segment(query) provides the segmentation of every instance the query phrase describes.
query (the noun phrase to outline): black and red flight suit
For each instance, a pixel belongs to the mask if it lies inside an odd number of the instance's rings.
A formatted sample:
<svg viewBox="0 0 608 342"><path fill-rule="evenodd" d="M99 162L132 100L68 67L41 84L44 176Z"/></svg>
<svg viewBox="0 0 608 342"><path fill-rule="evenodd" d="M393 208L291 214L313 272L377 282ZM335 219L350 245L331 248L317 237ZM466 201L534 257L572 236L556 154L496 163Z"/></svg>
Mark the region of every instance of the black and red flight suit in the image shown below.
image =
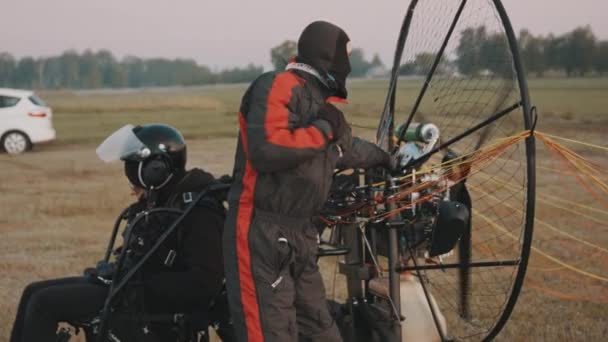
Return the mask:
<svg viewBox="0 0 608 342"><path fill-rule="evenodd" d="M229 211L224 233L224 249L226 278L232 317L239 341L295 341L300 340L323 341L342 341L339 332L327 308L325 291L317 263L318 235L312 219L319 214L328 195L335 167L356 167L365 168L388 163L389 156L373 144L350 136L346 139L348 146L337 147L330 124L317 116L319 109L338 95L319 77L299 68L286 71L265 73L253 82L243 97L239 115L240 134L235 158L234 183L229 196ZM342 30L330 24L321 22L326 28L338 30L334 35L344 34Z"/></svg>

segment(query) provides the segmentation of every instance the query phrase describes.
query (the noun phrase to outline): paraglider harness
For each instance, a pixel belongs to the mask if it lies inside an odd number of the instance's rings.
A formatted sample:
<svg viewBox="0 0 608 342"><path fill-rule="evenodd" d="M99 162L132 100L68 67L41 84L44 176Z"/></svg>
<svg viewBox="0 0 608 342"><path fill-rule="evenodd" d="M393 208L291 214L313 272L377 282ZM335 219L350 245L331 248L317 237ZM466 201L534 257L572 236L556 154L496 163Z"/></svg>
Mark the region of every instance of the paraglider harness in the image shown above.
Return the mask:
<svg viewBox="0 0 608 342"><path fill-rule="evenodd" d="M99 315L91 319L78 322L67 322L75 328L77 333L83 330L88 341L104 342L109 341L159 341L149 329L148 324L159 324L170 326L175 331L177 340L181 342L204 342L209 340L208 327L212 326L224 341L234 340L229 314L225 288L211 300L208 307L198 312L177 312L152 314L142 311L141 289L138 285L138 277L146 263L153 255L160 256L166 267L171 267L177 255L176 250L166 247L165 243L176 233L178 247L182 237L178 227L194 208L203 206L218 212L224 217L226 210L224 204L230 184L228 178L222 177L221 183L210 185L198 192L185 192L174 195L167 202L167 207L150 209L139 213L134 217L130 211L131 207L124 210L115 222L104 258L95 269L85 269L85 275L98 282L108 285L109 289L104 306ZM169 224L164 226L162 230L154 229L159 233L148 248L137 251L138 237L134 233L138 225L154 215L174 218ZM124 233L124 247L114 248L116 238L122 222L128 220ZM72 334L68 329L59 329L56 342L68 342ZM112 254L116 255L116 262L109 262ZM126 334L129 338L122 337Z"/></svg>

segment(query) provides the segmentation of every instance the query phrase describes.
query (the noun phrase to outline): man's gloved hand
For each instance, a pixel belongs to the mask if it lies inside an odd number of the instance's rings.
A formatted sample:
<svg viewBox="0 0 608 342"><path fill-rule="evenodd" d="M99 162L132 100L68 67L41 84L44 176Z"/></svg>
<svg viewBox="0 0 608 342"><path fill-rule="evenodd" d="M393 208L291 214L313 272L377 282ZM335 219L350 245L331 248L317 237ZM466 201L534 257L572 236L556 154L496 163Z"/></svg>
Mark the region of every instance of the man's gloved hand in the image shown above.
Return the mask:
<svg viewBox="0 0 608 342"><path fill-rule="evenodd" d="M96 268L98 276L107 279L111 279L116 269L116 264L112 262L109 262L99 261L96 266Z"/></svg>
<svg viewBox="0 0 608 342"><path fill-rule="evenodd" d="M333 141L338 141L342 139L346 134L350 134L350 127L347 122L345 118L343 113L338 108L331 104L325 103L319 110L317 115L319 119L322 119L328 122L332 129L333 137Z"/></svg>
<svg viewBox="0 0 608 342"><path fill-rule="evenodd" d="M97 269L94 267L88 267L83 270L83 274L85 277L96 278L97 278Z"/></svg>
<svg viewBox="0 0 608 342"><path fill-rule="evenodd" d="M84 277L97 284L108 285L110 284L116 267L116 263L109 262L99 261L95 267L90 267L85 269L83 273Z"/></svg>
<svg viewBox="0 0 608 342"><path fill-rule="evenodd" d="M116 268L116 264L112 262L99 261L96 266L97 267L91 268L87 268L83 271L85 276L89 276L95 278L100 277L106 279L111 279L113 275Z"/></svg>

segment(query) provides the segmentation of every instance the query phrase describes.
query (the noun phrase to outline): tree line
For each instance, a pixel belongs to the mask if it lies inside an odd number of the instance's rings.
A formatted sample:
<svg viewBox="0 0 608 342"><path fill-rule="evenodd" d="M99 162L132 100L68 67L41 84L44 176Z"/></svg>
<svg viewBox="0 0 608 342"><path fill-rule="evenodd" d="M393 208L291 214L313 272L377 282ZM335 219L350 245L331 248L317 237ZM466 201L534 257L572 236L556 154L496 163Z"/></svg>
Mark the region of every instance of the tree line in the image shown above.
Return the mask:
<svg viewBox="0 0 608 342"><path fill-rule="evenodd" d="M0 87L33 88L45 88L49 89L68 88L84 89L104 88L207 85L205 84L250 82L264 71L262 66L252 65L215 71L190 59L143 58L128 56L119 60L108 50L78 52L70 50L58 56L36 58L26 57L18 59L7 53L0 53ZM531 34L528 30L522 30L518 38L525 70L530 73L540 77L551 71L570 76L585 76L591 73L602 75L608 72L608 41L598 39L588 25L558 36L551 34L544 36ZM458 73L467 75L485 73L509 75L512 71L512 60L504 33L488 31L485 26L466 28L461 34L455 50L445 55L437 67L436 73ZM354 48L350 58L353 78L375 74L382 75L384 65L377 54L367 61L361 48ZM400 67L400 75L425 75L434 61L436 52L422 52ZM296 42L286 41L270 50L271 61L276 70L282 70L288 62L297 52Z"/></svg>
<svg viewBox="0 0 608 342"><path fill-rule="evenodd" d="M243 68L232 68L214 72L208 67L198 64L192 59L141 58L132 56L127 56L119 61L109 50L102 50L95 52L87 50L81 54L70 49L59 56L37 58L27 57L17 59L8 53L0 53L0 86L22 88L70 88L83 89L106 88L168 86L181 85L200 85L220 83L232 83L249 82L263 72L263 67L251 64Z"/></svg>
<svg viewBox="0 0 608 342"><path fill-rule="evenodd" d="M585 76L592 72L602 75L608 72L608 41L598 39L589 26L577 28L561 36L550 34L546 36L536 36L525 30L520 31L519 41L522 51L522 58L527 71L535 74L540 77L549 71L554 70L562 71L568 76Z"/></svg>
<svg viewBox="0 0 608 342"><path fill-rule="evenodd" d="M355 77L362 77L367 75L373 69L379 67L383 69L384 65L378 54L375 54L369 62L365 57L364 49L358 48L354 48L349 58L351 66L351 72L350 76ZM284 70L289 61L297 54L297 44L295 41L287 40L279 45L271 49L271 61L275 70Z"/></svg>
<svg viewBox="0 0 608 342"><path fill-rule="evenodd" d="M523 30L519 33L518 42L525 71L542 78L548 72L569 76L586 76L592 73L603 75L608 72L608 41L598 40L589 26L583 26L559 36L551 34L544 36L531 34L528 30ZM436 74L457 72L464 75L473 75L485 73L508 75L512 74L512 60L505 34L501 32L489 32L484 26L463 29L453 55L444 55L437 67ZM400 75L426 75L434 61L436 52L422 52L400 67Z"/></svg>
<svg viewBox="0 0 608 342"><path fill-rule="evenodd" d="M27 57L17 59L8 53L0 53L0 87L59 89L63 88L80 89L171 86L178 85L183 86L250 82L265 71L263 67L250 64L243 68L237 67L214 72L209 67L197 64L193 59L140 58L131 55L119 60L108 50L93 51L87 50L80 54L72 49L58 56L37 58ZM365 60L363 49L354 49L351 57L352 75L356 77L363 76L374 66L383 66L379 56L375 55L371 61ZM271 50L271 59L275 67L282 70L289 59L296 55L296 43L291 41L287 41Z"/></svg>

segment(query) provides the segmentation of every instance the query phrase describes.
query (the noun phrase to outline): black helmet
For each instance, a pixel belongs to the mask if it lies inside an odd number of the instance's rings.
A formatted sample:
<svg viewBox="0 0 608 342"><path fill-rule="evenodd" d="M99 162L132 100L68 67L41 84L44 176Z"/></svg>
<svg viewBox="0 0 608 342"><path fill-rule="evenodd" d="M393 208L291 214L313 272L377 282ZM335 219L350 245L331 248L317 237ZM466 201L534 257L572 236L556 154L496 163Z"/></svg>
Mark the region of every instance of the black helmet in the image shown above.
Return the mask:
<svg viewBox="0 0 608 342"><path fill-rule="evenodd" d="M115 132L98 147L97 153L102 160L106 161L121 160L125 161L125 173L131 184L150 189L159 189L169 182L176 173L184 172L187 158L186 145L182 135L173 127L163 124L148 124L150 125L137 126L127 125Z"/></svg>
<svg viewBox="0 0 608 342"><path fill-rule="evenodd" d="M150 149L150 156L159 155L165 155L169 157L174 168L184 170L187 161L186 146L183 136L178 130L171 126L163 124L147 124L149 125L137 126L133 129L133 131L139 140ZM129 159L129 156L126 156L121 159L125 160Z"/></svg>

